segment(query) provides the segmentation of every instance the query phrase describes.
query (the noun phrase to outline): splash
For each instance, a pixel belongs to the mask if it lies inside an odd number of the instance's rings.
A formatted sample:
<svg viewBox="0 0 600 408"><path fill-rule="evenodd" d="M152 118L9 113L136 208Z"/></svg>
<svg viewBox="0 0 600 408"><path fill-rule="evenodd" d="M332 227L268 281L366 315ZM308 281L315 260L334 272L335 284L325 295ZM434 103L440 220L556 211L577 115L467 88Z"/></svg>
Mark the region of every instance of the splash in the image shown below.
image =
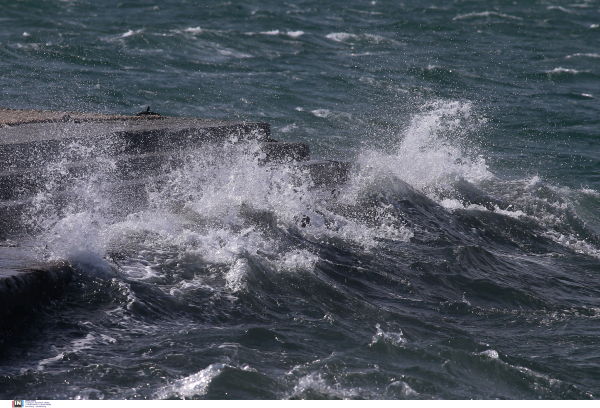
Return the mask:
<svg viewBox="0 0 600 408"><path fill-rule="evenodd" d="M418 113L413 116L408 127L400 136L401 141L392 154L378 151L367 151L359 156L358 163L363 172L357 179L362 179L361 184L370 185L383 178L391 176L396 177L419 191L426 193L439 201L439 196L431 192L449 188L451 183L457 180L464 179L470 182L477 182L494 178L488 169L484 158L477 154L476 149L470 145L469 137L479 130L486 120L473 114L472 104L468 102L436 100L422 105Z"/></svg>
<svg viewBox="0 0 600 408"><path fill-rule="evenodd" d="M256 264L275 272L296 273L312 272L320 259L315 244L342 242L366 250L374 248L383 240L407 241L413 233L394 217L387 207L360 201L349 203L358 209L340 212L340 196L348 200L347 186L330 187L316 186L306 171L292 164L265 164L260 144L255 141L240 142L233 139L224 145L204 146L200 149L173 152L154 173L136 175L137 179L122 181L120 171L110 154L91 150L86 146L74 143L65 153L65 158L49 165L44 180L44 187L35 199L26 221L38 230L37 241L45 250L49 259L66 259L77 265L108 277L115 258L126 257L129 261L117 262L122 278L149 282L160 281L160 262L179 262L190 257L203 267L215 266L220 279L210 279L210 285L234 293L247 291L246 281ZM72 176L69 159L76 156L93 163L87 172ZM168 259L158 261L160 251L173 252ZM206 285L208 280L198 279L196 285ZM183 294L190 288L182 287Z"/></svg>

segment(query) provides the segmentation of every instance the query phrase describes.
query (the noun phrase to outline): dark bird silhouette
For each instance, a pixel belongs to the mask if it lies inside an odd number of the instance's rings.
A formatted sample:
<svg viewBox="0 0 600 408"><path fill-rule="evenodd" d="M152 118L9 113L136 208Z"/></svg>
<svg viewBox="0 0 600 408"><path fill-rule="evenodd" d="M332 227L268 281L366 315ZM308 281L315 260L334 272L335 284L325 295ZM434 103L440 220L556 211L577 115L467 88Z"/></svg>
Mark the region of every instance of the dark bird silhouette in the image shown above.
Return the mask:
<svg viewBox="0 0 600 408"><path fill-rule="evenodd" d="M136 114L136 116L159 116L161 115L155 112L151 112L150 110L150 106L147 106L147 107L146 111L143 111Z"/></svg>

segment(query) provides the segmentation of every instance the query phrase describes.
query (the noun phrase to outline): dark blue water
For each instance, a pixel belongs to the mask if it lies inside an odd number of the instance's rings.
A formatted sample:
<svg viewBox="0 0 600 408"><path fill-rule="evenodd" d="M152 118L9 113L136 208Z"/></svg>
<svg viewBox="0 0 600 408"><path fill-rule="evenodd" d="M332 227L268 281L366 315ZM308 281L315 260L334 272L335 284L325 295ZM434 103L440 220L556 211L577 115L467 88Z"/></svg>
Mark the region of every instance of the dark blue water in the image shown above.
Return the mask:
<svg viewBox="0 0 600 408"><path fill-rule="evenodd" d="M60 164L52 167L27 222L39 226L35 242L53 258L67 258L78 272L62 297L3 337L0 350L0 399L141 398L191 398L528 399L595 399L600 391L600 1L404 1L189 2L50 1L0 1L0 107L134 114L148 105L162 115L268 121L277 140L310 143L313 157L344 159L354 164L350 181L334 190L314 188L285 166L268 169L238 152L190 152L184 167L165 175L170 182L152 189L152 206L116 217L99 174L110 171L110 159L98 174L72 183L80 199L65 212L51 208L52 176L61 172ZM312 222L304 227L297 220L307 214Z"/></svg>

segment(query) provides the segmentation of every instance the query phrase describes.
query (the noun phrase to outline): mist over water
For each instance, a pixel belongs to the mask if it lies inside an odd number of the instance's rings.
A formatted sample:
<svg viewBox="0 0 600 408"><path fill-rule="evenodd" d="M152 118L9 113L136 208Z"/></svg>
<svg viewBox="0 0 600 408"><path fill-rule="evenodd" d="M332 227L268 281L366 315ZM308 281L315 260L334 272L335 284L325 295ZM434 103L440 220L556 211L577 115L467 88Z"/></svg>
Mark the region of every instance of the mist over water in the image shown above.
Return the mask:
<svg viewBox="0 0 600 408"><path fill-rule="evenodd" d="M553 1L419 3L390 4L382 2L208 3L172 1L151 3L60 1L0 3L0 107L54 109L132 114L148 106L164 115L269 121L275 139L309 143L312 157L348 160L352 165L348 182L333 186L316 185L302 168L293 164L263 164L259 143L232 138L223 144L173 153L154 174L141 174L147 206L135 201L136 187L122 182L108 140L105 152L74 142L57 161L44 165L36 194L22 221L32 233L18 238L39 249L46 261L67 259L77 271L62 297L27 318L23 328L0 337L0 395L5 399L118 399L129 398L338 399L597 398L599 393L600 239L598 165L598 70L600 3L593 1L567 5ZM73 177L68 168L72 160L92 161L93 171Z"/></svg>

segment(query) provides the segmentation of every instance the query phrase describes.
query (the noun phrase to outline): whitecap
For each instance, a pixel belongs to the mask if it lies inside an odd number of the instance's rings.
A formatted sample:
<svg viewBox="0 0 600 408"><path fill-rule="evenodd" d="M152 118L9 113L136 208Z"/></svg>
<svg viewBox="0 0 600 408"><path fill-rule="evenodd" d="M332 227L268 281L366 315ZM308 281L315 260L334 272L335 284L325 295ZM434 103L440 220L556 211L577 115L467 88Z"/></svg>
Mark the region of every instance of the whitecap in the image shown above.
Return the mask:
<svg viewBox="0 0 600 408"><path fill-rule="evenodd" d="M549 70L544 72L551 75L554 74L560 74L565 73L574 74L578 74L582 72L589 72L587 71L579 71L575 69L566 68L560 67Z"/></svg>
<svg viewBox="0 0 600 408"><path fill-rule="evenodd" d="M225 278L227 282L227 287L233 292L237 292L241 291L245 289L244 279L249 272L250 272L250 268L247 260L242 258L235 261L234 265L230 269L226 274Z"/></svg>
<svg viewBox="0 0 600 408"><path fill-rule="evenodd" d="M440 203L441 206L448 210L463 209L466 207L464 205L460 200L456 199L444 198L446 199L441 200Z"/></svg>
<svg viewBox="0 0 600 408"><path fill-rule="evenodd" d="M279 30L272 30L270 31L260 32L260 34L267 35L274 35L272 36L279 35L286 35L290 37L295 38L302 36L305 32L300 30L296 31L289 31L283 32Z"/></svg>
<svg viewBox="0 0 600 408"><path fill-rule="evenodd" d="M315 110L311 110L311 114L312 112L316 117L323 118L327 118L330 114L331 113L330 110L326 109L317 109Z"/></svg>
<svg viewBox="0 0 600 408"><path fill-rule="evenodd" d="M393 394L396 395L399 393L406 397L414 397L419 395L419 393L409 386L406 382L398 380L391 383L386 387L386 392L389 393L393 391Z"/></svg>
<svg viewBox="0 0 600 408"><path fill-rule="evenodd" d="M298 126L294 123L285 126L279 130L283 133L287 133L293 130L298 129Z"/></svg>
<svg viewBox="0 0 600 408"><path fill-rule="evenodd" d="M556 10L569 14L580 14L576 12L577 11L567 9L567 8L560 6L549 6L548 5L547 10Z"/></svg>
<svg viewBox="0 0 600 408"><path fill-rule="evenodd" d="M305 32L300 30L296 31L287 31L287 33L286 34L291 37L296 38L301 36L306 33Z"/></svg>
<svg viewBox="0 0 600 408"><path fill-rule="evenodd" d="M292 392L292 397L302 397L307 391L313 391L324 395L328 398L339 398L344 399L355 398L360 394L354 389L347 389L341 386L341 384L337 383L330 385L322 378L320 373L311 373L299 379Z"/></svg>
<svg viewBox="0 0 600 408"><path fill-rule="evenodd" d="M526 187L529 189L533 189L543 185L543 183L540 177L538 176L534 176L527 182Z"/></svg>
<svg viewBox="0 0 600 408"><path fill-rule="evenodd" d="M118 37L119 38L124 38L132 36L136 34L140 34L141 33L145 30L144 29L141 29L137 30L129 30L123 34Z"/></svg>
<svg viewBox="0 0 600 408"><path fill-rule="evenodd" d="M484 18L494 17L498 17L508 19L518 20L522 20L522 18L515 16L496 12L492 11L486 11L482 12L473 12L465 14L458 15L453 18L453 20L458 20L475 18L479 18L486 17Z"/></svg>
<svg viewBox="0 0 600 408"><path fill-rule="evenodd" d="M346 41L350 39L356 39L359 37L358 36L354 34L337 32L338 33L331 33L325 36L327 38L337 42L341 42Z"/></svg>
<svg viewBox="0 0 600 408"><path fill-rule="evenodd" d="M230 49L220 49L218 50L217 50L220 55L229 56L242 59L245 58L251 58L254 56L253 55L238 51Z"/></svg>
<svg viewBox="0 0 600 408"><path fill-rule="evenodd" d="M479 353L479 355L481 355L487 357L491 359L497 359L499 358L499 354L496 350L490 349L484 351Z"/></svg>
<svg viewBox="0 0 600 408"><path fill-rule="evenodd" d="M497 207L496 207L494 211L494 212L516 219L527 217L526 213L520 210L503 210Z"/></svg>
<svg viewBox="0 0 600 408"><path fill-rule="evenodd" d="M188 33L195 34L199 34L203 32L204 31L201 27L197 26L199 27L191 27L187 28L184 30L183 31Z"/></svg>
<svg viewBox="0 0 600 408"><path fill-rule="evenodd" d="M380 342L389 343L398 346L404 345L406 343L406 339L403 336L402 330L398 330L400 331L395 333L393 332L387 332L381 329L380 325L378 322L375 326L376 330L376 334L373 337L371 343L368 345L371 346Z"/></svg>
<svg viewBox="0 0 600 408"><path fill-rule="evenodd" d="M584 194L587 195L598 198L600 198L600 192L597 191L586 187L585 188L581 188L579 191Z"/></svg>
<svg viewBox="0 0 600 408"><path fill-rule="evenodd" d="M176 381L172 384L161 389L156 392L156 396L160 399L164 399L172 397L177 397L188 398L205 395L212 380L220 374L227 365L219 363L211 365L197 373Z"/></svg>
<svg viewBox="0 0 600 408"><path fill-rule="evenodd" d="M319 258L319 257L306 250L292 250L294 251L287 252L278 257L277 263L280 269L287 271L295 271L300 270L307 271L311 271L314 269L315 265Z"/></svg>
<svg viewBox="0 0 600 408"><path fill-rule="evenodd" d="M569 59L578 57L589 58L600 58L600 54L596 53L577 53L575 54L567 55L565 58Z"/></svg>
<svg viewBox="0 0 600 408"><path fill-rule="evenodd" d="M572 235L574 234L565 235L553 230L549 230L543 233L543 235L557 243L570 249L577 253L578 253L594 257L600 260L600 250L599 250L578 236Z"/></svg>

